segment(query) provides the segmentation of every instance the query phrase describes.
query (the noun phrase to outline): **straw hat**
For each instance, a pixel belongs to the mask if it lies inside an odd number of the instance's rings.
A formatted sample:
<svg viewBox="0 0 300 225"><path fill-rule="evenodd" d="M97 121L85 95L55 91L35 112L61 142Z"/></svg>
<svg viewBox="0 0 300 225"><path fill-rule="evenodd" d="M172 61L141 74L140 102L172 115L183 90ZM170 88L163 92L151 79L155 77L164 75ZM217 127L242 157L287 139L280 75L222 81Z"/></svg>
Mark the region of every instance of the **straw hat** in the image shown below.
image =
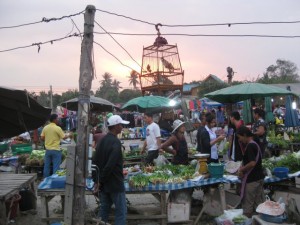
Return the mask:
<svg viewBox="0 0 300 225"><path fill-rule="evenodd" d="M186 123L187 122L184 122L178 119L176 119L173 123L173 127L172 125L173 130L172 133L173 133L182 125Z"/></svg>

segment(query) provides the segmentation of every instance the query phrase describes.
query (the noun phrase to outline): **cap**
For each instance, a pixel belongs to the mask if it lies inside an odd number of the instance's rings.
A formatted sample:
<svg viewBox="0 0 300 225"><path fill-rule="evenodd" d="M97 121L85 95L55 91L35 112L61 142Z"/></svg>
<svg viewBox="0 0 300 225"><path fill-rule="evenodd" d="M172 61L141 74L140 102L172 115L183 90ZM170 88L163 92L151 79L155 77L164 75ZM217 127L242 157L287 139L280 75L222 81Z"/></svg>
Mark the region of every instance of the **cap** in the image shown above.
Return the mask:
<svg viewBox="0 0 300 225"><path fill-rule="evenodd" d="M173 127L172 125L173 130L172 133L173 133L182 125L186 123L178 119L176 119L173 123Z"/></svg>
<svg viewBox="0 0 300 225"><path fill-rule="evenodd" d="M113 126L119 124L129 124L129 121L126 121L122 119L119 115L111 115L113 116L109 117L107 123L108 121L108 126Z"/></svg>

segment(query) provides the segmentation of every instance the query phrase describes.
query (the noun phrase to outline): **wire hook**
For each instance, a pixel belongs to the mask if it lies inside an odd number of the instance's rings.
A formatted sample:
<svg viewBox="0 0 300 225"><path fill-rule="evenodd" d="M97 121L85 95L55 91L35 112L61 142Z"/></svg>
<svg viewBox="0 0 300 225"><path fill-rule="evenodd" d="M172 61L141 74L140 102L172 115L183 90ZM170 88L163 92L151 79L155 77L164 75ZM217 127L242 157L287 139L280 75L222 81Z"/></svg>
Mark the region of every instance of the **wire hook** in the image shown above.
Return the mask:
<svg viewBox="0 0 300 225"><path fill-rule="evenodd" d="M160 31L158 27L159 26L163 26L161 25L163 24L159 23L155 25L155 29L156 29L158 33L157 32L158 36L160 35Z"/></svg>

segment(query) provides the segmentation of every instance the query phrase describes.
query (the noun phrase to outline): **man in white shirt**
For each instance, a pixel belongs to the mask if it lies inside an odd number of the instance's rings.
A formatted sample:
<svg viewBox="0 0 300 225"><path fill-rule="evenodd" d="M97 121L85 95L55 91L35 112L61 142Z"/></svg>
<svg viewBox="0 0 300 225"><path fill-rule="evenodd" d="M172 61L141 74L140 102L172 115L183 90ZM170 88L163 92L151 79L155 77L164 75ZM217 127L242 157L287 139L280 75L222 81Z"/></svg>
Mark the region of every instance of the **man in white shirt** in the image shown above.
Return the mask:
<svg viewBox="0 0 300 225"><path fill-rule="evenodd" d="M143 153L147 150L148 153L147 156L145 160L145 164L153 164L153 160L157 158L159 153L159 149L161 144L160 136L161 138L160 130L159 126L153 120L153 114L148 112L144 114L144 120L148 125L146 129L146 138L141 153Z"/></svg>

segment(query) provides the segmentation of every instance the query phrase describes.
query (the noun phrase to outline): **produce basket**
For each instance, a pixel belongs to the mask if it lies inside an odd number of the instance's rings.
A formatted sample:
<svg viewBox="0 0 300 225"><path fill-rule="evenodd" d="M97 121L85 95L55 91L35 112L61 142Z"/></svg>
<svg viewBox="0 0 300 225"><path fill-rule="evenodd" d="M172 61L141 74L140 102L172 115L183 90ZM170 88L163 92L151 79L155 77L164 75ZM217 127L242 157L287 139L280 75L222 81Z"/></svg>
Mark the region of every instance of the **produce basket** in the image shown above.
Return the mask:
<svg viewBox="0 0 300 225"><path fill-rule="evenodd" d="M2 154L8 150L9 148L9 147L8 143L3 143L5 144L0 144L0 154Z"/></svg>
<svg viewBox="0 0 300 225"><path fill-rule="evenodd" d="M211 177L214 178L222 178L224 173L224 164L222 163L211 163L209 164L208 165L208 169Z"/></svg>
<svg viewBox="0 0 300 225"><path fill-rule="evenodd" d="M289 168L285 167L276 167L275 169L274 167L273 173L276 177L280 178L284 178L288 177Z"/></svg>
<svg viewBox="0 0 300 225"><path fill-rule="evenodd" d="M274 216L265 214L261 214L261 219L267 222L276 223L281 223L285 222L285 221L287 218L285 214L280 215L278 216Z"/></svg>

